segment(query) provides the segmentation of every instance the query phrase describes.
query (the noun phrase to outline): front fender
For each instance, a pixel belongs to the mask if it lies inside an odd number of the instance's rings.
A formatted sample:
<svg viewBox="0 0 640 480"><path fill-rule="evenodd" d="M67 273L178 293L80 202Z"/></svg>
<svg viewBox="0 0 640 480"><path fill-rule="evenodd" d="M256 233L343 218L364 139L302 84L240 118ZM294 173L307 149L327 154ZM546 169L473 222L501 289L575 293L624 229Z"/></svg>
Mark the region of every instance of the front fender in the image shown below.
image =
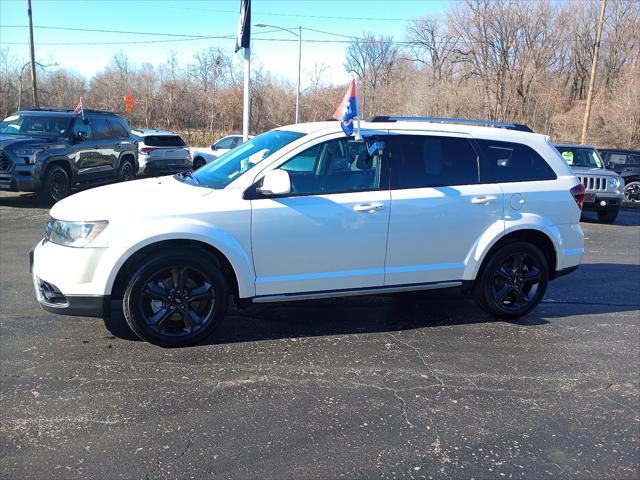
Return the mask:
<svg viewBox="0 0 640 480"><path fill-rule="evenodd" d="M508 220L499 222L492 225L482 234L469 253L465 262L465 269L463 273L463 280L475 280L479 272L479 270L487 254L496 243L506 236L518 231L531 230L535 230L544 234L550 239L553 244L557 258L563 247L563 241L561 233L558 227L545 218L535 214L527 213L523 214L512 215Z"/></svg>
<svg viewBox="0 0 640 480"><path fill-rule="evenodd" d="M167 219L159 219L140 226L133 237L126 235L116 237L102 257L98 266L95 280L97 284L104 285L104 295L111 293L116 277L120 269L131 256L143 248L158 242L173 240L188 240L202 242L220 251L230 263L235 273L238 282L239 294L241 298L255 296L255 274L248 244L249 240L248 233L246 239L247 245L226 230L195 220L182 219L172 225L167 225Z"/></svg>

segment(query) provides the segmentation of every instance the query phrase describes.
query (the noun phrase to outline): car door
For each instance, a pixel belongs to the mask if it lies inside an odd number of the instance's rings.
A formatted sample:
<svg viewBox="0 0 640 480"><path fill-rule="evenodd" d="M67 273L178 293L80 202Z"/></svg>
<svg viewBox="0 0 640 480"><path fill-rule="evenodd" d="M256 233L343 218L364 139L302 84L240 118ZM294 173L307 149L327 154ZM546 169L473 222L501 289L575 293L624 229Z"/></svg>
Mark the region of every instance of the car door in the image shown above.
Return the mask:
<svg viewBox="0 0 640 480"><path fill-rule="evenodd" d="M71 132L72 152L71 157L73 160L75 180L83 183L92 181L99 177L99 173L101 162L100 155L96 147L91 126L89 122L80 118L76 118Z"/></svg>
<svg viewBox="0 0 640 480"><path fill-rule="evenodd" d="M389 214L389 190L381 187L382 155L368 155L366 145L343 136L321 142L288 159L280 168L288 172L292 187L290 194L271 198L256 197L252 201L252 251L256 277L256 296L381 287L384 281L384 266Z"/></svg>
<svg viewBox="0 0 640 480"><path fill-rule="evenodd" d="M119 143L112 132L105 118L98 116L90 117L91 126L93 130L94 144L97 149L99 158L99 167L97 170L97 176L100 178L107 178L114 177L117 173L119 152L116 151Z"/></svg>
<svg viewBox="0 0 640 480"><path fill-rule="evenodd" d="M403 132L397 135L390 135L388 143L391 157L390 170L391 210L385 270L385 285L408 285L461 280L470 253L483 233L490 228L503 229L503 194L498 184L479 184L479 157L469 138L461 134L440 134L421 132Z"/></svg>

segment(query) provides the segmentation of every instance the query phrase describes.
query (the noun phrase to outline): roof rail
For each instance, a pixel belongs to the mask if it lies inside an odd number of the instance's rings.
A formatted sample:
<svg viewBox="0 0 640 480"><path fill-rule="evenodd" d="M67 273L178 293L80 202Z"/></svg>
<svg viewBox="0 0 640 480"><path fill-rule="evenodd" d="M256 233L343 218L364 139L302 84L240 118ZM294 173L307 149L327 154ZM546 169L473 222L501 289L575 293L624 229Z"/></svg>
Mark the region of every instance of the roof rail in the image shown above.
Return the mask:
<svg viewBox="0 0 640 480"><path fill-rule="evenodd" d="M375 116L367 120L370 122L387 122L410 121L434 123L443 123L462 124L480 126L486 126L526 132L534 132L531 128L526 125L506 122L499 122L484 120L437 117L420 117L398 116Z"/></svg>
<svg viewBox="0 0 640 480"><path fill-rule="evenodd" d="M46 107L44 108L33 108L23 109L20 111L31 111L52 112L70 113L74 112L74 108ZM119 115L115 112L105 110L93 109L86 109L86 108L82 110L86 113L96 114L113 115Z"/></svg>

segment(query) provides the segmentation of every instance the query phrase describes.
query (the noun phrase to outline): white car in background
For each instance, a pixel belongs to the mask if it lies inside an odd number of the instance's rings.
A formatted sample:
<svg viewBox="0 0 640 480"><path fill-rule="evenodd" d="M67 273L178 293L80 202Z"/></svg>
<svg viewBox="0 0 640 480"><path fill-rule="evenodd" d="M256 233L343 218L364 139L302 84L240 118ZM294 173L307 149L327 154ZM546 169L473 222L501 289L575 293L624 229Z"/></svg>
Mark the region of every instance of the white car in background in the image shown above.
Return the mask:
<svg viewBox="0 0 640 480"><path fill-rule="evenodd" d="M169 131L146 129L136 129L131 131L134 138L138 144L138 175L152 175L156 176L174 174L192 168L191 155L188 146L182 138L176 133Z"/></svg>
<svg viewBox="0 0 640 480"><path fill-rule="evenodd" d="M216 143L212 144L208 150L197 150L193 152L193 169L195 170L212 161L243 143L243 139L242 135L228 135L218 140ZM253 139L255 136L249 135L249 140Z"/></svg>

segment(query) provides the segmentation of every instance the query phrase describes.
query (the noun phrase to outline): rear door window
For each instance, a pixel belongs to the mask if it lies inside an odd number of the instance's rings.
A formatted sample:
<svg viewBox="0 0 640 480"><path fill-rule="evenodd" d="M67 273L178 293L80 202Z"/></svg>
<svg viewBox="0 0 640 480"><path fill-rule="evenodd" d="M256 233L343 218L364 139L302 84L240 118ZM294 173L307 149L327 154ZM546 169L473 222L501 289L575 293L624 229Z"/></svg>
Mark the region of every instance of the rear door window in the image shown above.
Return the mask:
<svg viewBox="0 0 640 480"><path fill-rule="evenodd" d="M149 135L144 137L144 142L146 146L155 147L185 147L186 145L180 136L176 135Z"/></svg>
<svg viewBox="0 0 640 480"><path fill-rule="evenodd" d="M392 189L418 188L477 184L479 180L478 156L470 142L464 138L439 136L392 135L388 137L391 150L390 183Z"/></svg>
<svg viewBox="0 0 640 480"><path fill-rule="evenodd" d="M112 120L107 120L107 124L108 123L116 138L125 138L129 137L129 135L127 131L119 122Z"/></svg>
<svg viewBox="0 0 640 480"><path fill-rule="evenodd" d="M483 183L487 183L492 180L497 183L552 180L557 178L556 174L543 158L529 146L517 143L488 140L476 140L484 156L483 169Z"/></svg>
<svg viewBox="0 0 640 480"><path fill-rule="evenodd" d="M103 139L110 139L114 138L113 133L112 133L106 120L102 118L97 118L93 117L90 121L93 132L94 139L98 140Z"/></svg>

